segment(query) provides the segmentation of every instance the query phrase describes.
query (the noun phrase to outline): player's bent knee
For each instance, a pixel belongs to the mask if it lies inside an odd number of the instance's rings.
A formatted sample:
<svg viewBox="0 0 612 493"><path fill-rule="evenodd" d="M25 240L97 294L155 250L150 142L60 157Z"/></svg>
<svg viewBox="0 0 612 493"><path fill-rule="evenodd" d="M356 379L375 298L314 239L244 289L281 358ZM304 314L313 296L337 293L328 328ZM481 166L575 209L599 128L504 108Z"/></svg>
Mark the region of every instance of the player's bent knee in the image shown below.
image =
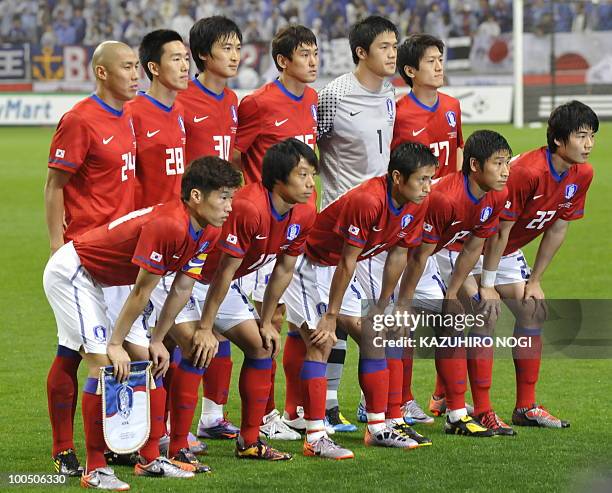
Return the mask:
<svg viewBox="0 0 612 493"><path fill-rule="evenodd" d="M195 333L197 322L183 322L185 323L175 324L170 330L170 334L181 350L185 354L189 354L191 351L192 341Z"/></svg>

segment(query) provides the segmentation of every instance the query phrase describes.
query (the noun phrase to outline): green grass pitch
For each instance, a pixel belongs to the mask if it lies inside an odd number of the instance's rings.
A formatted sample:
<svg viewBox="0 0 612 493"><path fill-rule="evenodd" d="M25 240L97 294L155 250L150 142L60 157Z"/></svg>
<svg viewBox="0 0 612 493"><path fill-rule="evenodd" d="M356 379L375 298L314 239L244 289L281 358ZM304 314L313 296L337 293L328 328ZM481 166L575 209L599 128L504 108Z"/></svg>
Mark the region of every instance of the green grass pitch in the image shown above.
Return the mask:
<svg viewBox="0 0 612 493"><path fill-rule="evenodd" d="M439 418L433 426L418 428L435 442L432 447L410 451L365 449L362 441L363 427L357 433L341 435L338 440L355 451L356 459L339 463L301 457L301 443L276 443L277 447L296 453L293 462L273 464L245 462L234 459L232 442L211 442L208 462L215 472L189 481L136 479L128 468L116 468L120 477L130 482L134 491L226 491L250 489L276 491L348 490L395 491L459 491L554 491L585 487L580 481L602 477L612 464L612 438L608 418L612 363L607 360L548 359L543 362L538 394L539 400L560 416L571 421L570 430L519 429L518 437L484 440L445 436ZM0 149L2 231L1 266L2 306L0 406L1 445L0 450L0 491L14 490L7 483L7 473L52 473L50 453L51 435L47 412L45 381L57 345L54 318L42 291L42 273L48 254L42 192L46 173L46 160L53 128L1 128ZM588 198L585 218L570 227L568 239L546 275L544 287L550 298L609 298L611 252L609 220L612 215L612 171L608 162L612 153L612 124L603 124L591 160L595 167L595 178ZM514 370L510 359L496 361L492 395L497 412L508 421L514 402ZM352 343L340 392L341 407L348 418L353 419L359 395L356 373L357 350ZM545 143L545 128L517 130L510 126L492 127L506 135L516 154ZM435 381L432 360L416 360L414 372L415 397L425 406ZM228 409L231 419L240 419L237 380L241 357L234 347L235 374ZM85 460L80 404L75 427L78 453ZM278 371L277 404L282 410L283 394L282 371ZM78 482L71 478L62 489L78 489ZM534 246L527 249L528 258L533 262ZM465 127L466 136L475 128ZM82 370L80 388L86 375ZM22 491L42 487L18 488Z"/></svg>

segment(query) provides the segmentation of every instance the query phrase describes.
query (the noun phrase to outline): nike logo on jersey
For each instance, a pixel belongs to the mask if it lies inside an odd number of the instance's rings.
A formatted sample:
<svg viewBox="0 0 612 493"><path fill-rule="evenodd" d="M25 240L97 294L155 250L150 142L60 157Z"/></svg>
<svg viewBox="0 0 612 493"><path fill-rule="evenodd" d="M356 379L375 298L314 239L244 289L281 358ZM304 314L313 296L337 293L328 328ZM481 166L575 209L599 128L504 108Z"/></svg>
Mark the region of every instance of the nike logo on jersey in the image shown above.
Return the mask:
<svg viewBox="0 0 612 493"><path fill-rule="evenodd" d="M543 194L539 194L541 195L537 195L533 197L533 200L535 200L543 196Z"/></svg>
<svg viewBox="0 0 612 493"><path fill-rule="evenodd" d="M451 224L451 226L453 226L462 222L463 221L453 221Z"/></svg>
<svg viewBox="0 0 612 493"><path fill-rule="evenodd" d="M266 236L256 235L256 239L261 240L265 239L268 237Z"/></svg>
<svg viewBox="0 0 612 493"><path fill-rule="evenodd" d="M161 131L160 130L159 128L158 130L151 132L152 131L147 131L147 137L150 138L154 136Z"/></svg>
<svg viewBox="0 0 612 493"><path fill-rule="evenodd" d="M382 231L382 228L373 227L373 231L378 232Z"/></svg>
<svg viewBox="0 0 612 493"><path fill-rule="evenodd" d="M111 137L104 139L104 137L102 141L104 145L108 144L114 137L115 136L111 136Z"/></svg>
<svg viewBox="0 0 612 493"><path fill-rule="evenodd" d="M288 121L288 118L285 119L280 121L276 120L275 122L275 126L277 126L277 127L282 125Z"/></svg>
<svg viewBox="0 0 612 493"><path fill-rule="evenodd" d="M355 116L363 111L364 110L360 110L360 111L353 112L353 111L350 112L350 116Z"/></svg>
<svg viewBox="0 0 612 493"><path fill-rule="evenodd" d="M194 116L193 121L194 123L198 123L210 117L208 116L198 117Z"/></svg>
<svg viewBox="0 0 612 493"><path fill-rule="evenodd" d="M172 258L177 260L180 259L180 255L173 255L173 256Z"/></svg>
<svg viewBox="0 0 612 493"><path fill-rule="evenodd" d="M413 130L412 133L413 136L417 136L421 133L427 128L425 127L421 128L421 129L417 131Z"/></svg>

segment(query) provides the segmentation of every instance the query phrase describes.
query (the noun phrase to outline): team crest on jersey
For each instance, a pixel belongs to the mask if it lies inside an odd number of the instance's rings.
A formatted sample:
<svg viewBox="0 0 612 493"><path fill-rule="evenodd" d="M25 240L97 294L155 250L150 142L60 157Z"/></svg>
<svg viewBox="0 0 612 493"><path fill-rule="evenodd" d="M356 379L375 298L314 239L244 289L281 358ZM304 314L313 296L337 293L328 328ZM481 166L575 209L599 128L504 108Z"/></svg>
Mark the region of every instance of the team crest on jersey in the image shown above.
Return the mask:
<svg viewBox="0 0 612 493"><path fill-rule="evenodd" d="M445 115L449 126L454 127L452 128L456 127L457 122L456 115L454 111L447 111Z"/></svg>
<svg viewBox="0 0 612 493"><path fill-rule="evenodd" d="M118 388L116 393L117 411L120 416L124 419L127 419L130 415L132 410L133 404L133 390L126 382Z"/></svg>
<svg viewBox="0 0 612 493"><path fill-rule="evenodd" d="M296 239L298 236L300 232L300 225L294 223L289 226L286 237L288 241L292 241Z"/></svg>
<svg viewBox="0 0 612 493"><path fill-rule="evenodd" d="M237 111L235 105L231 105L230 108L230 110L233 122L237 124L238 120L238 116Z"/></svg>
<svg viewBox="0 0 612 493"><path fill-rule="evenodd" d="M411 214L407 214L403 216L401 220L401 229L403 229L407 227L412 221L414 219L412 215Z"/></svg>
<svg viewBox="0 0 612 493"><path fill-rule="evenodd" d="M178 118L178 122L182 132L184 134L186 133L185 130L184 122L182 116L179 115Z"/></svg>
<svg viewBox="0 0 612 493"><path fill-rule="evenodd" d="M488 206L481 210L480 219L481 222L485 222L489 219L492 214L493 210L492 207Z"/></svg>
<svg viewBox="0 0 612 493"><path fill-rule="evenodd" d="M388 116L389 120L393 120L395 116L395 105L394 101L390 98L386 98L386 107L388 114Z"/></svg>
<svg viewBox="0 0 612 493"><path fill-rule="evenodd" d="M573 183L568 185L567 185L565 189L565 199L569 200L570 199L577 193L578 189L578 185Z"/></svg>
<svg viewBox="0 0 612 493"><path fill-rule="evenodd" d="M95 340L99 342L106 342L107 333L107 329L103 326L99 325L93 328L93 332Z"/></svg>

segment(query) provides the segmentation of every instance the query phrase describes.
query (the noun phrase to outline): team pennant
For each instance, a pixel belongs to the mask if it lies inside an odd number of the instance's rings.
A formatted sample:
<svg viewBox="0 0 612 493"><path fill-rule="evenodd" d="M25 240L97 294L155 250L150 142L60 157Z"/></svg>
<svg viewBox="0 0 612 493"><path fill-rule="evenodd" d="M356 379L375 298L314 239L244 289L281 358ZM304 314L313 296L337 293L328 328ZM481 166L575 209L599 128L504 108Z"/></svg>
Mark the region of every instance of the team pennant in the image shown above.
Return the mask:
<svg viewBox="0 0 612 493"><path fill-rule="evenodd" d="M152 383L151 362L147 361L131 362L131 367L128 379L122 383L118 382L113 375L113 366L101 367L100 376L100 386L102 390L103 416L103 429L105 441L109 449L118 454L128 454L139 450L147 441L150 431L150 415L149 394Z"/></svg>

